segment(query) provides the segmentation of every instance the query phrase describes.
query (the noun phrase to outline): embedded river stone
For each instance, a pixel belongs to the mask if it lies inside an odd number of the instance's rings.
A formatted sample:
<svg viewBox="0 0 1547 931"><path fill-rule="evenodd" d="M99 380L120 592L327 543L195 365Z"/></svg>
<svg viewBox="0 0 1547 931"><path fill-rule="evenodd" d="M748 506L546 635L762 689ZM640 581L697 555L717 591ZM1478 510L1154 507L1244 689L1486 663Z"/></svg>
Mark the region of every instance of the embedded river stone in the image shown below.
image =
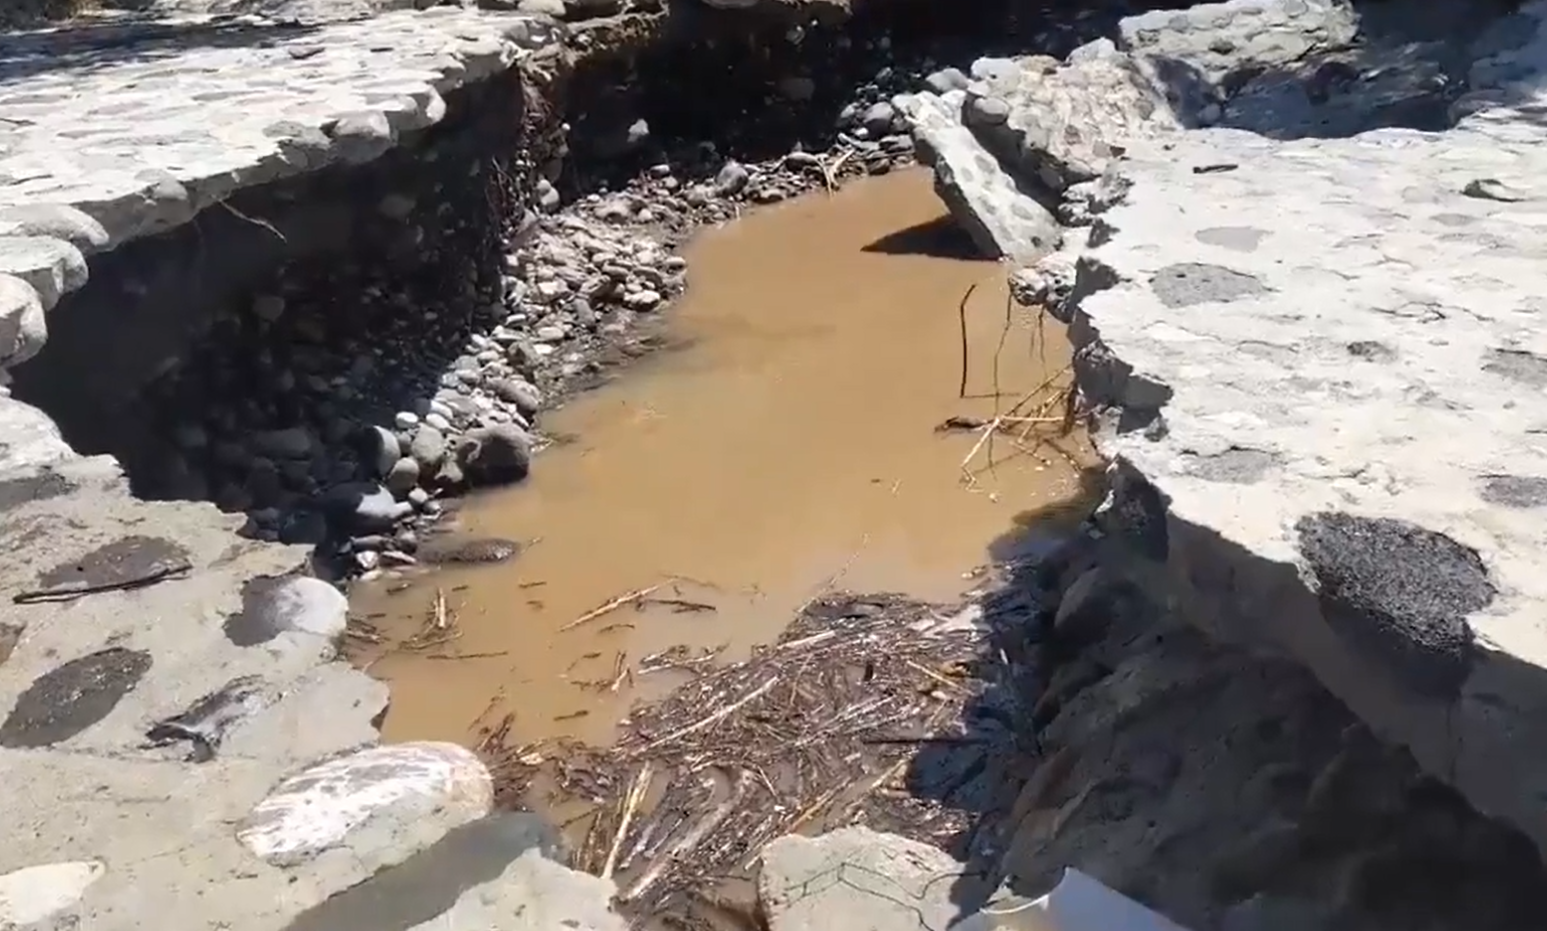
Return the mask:
<svg viewBox="0 0 1547 931"><path fill-rule="evenodd" d="M179 741L188 741L191 745L188 761L198 763L207 762L212 759L227 731L242 721L266 707L269 702L260 677L249 675L235 678L220 689L199 699L182 713L157 722L146 733L146 739L154 745L160 746Z"/></svg>
<svg viewBox="0 0 1547 931"><path fill-rule="evenodd" d="M493 564L507 562L520 553L521 544L516 541L498 538L436 541L422 547L419 554L421 562L433 564Z"/></svg>
<svg viewBox="0 0 1547 931"><path fill-rule="evenodd" d="M1547 477L1503 474L1483 476L1481 483L1480 497L1489 503L1517 509L1532 508L1547 506Z"/></svg>
<svg viewBox="0 0 1547 931"><path fill-rule="evenodd" d="M234 645L246 647L267 643L286 633L330 641L343 634L347 623L348 601L334 586L315 578L306 576L256 578L244 584L242 592L242 610L226 619L224 629L227 637Z"/></svg>
<svg viewBox="0 0 1547 931"><path fill-rule="evenodd" d="M42 675L24 690L0 728L0 747L23 748L47 747L69 740L106 718L152 667L152 658L149 653L115 647L69 661Z"/></svg>
<svg viewBox="0 0 1547 931"><path fill-rule="evenodd" d="M236 832L239 839L254 854L276 865L294 865L339 845L349 845L363 861L379 864L402 859L403 855L438 839L448 830L489 814L494 799L491 778L481 761L467 749L450 743L421 742L371 748L318 764L283 781L253 809Z"/></svg>
<svg viewBox="0 0 1547 931"><path fill-rule="evenodd" d="M106 872L106 866L100 860L50 863L22 868L0 876L0 928L22 928L35 927L78 902L88 888Z"/></svg>

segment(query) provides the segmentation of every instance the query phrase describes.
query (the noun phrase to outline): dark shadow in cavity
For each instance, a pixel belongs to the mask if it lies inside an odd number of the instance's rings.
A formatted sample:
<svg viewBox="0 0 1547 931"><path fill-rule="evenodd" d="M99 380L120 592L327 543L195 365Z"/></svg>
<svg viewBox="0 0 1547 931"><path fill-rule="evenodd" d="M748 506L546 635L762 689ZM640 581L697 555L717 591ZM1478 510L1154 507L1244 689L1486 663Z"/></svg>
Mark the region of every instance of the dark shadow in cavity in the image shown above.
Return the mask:
<svg viewBox="0 0 1547 931"><path fill-rule="evenodd" d="M557 860L562 856L559 834L538 816L525 813L497 813L478 821L452 829L431 846L306 910L285 927L285 931L402 931L431 921L451 909L461 894L474 887L497 879L510 864L529 851L536 850L543 857Z"/></svg>
<svg viewBox="0 0 1547 931"><path fill-rule="evenodd" d="M973 672L988 680L989 686L965 708L962 720L942 723L934 741L922 743L903 776L909 793L971 814L974 826L947 849L966 865L962 877L954 883L952 898L964 916L978 910L993 892L999 880L995 833L1009 813L1018 787L1014 769L1039 753L1032 712L1040 690L1034 657L1051 617L1047 574L1070 546L1100 497L1103 486L1103 469L1082 470L1076 492L1063 500L1015 515L1013 527L989 545L989 556L1004 578L979 601L989 635L984 653Z"/></svg>
<svg viewBox="0 0 1547 931"><path fill-rule="evenodd" d="M150 653L119 648L111 648L64 663L39 677L21 693L14 707L0 728L0 748L36 748L53 746L76 736L106 718L152 667Z"/></svg>
<svg viewBox="0 0 1547 931"><path fill-rule="evenodd" d="M918 255L968 261L986 259L969 235L947 214L939 218L888 234L863 247L863 252L893 255Z"/></svg>
<svg viewBox="0 0 1547 931"><path fill-rule="evenodd" d="M514 73L447 94L447 117L364 166L336 165L242 191L183 225L93 256L90 281L64 297L50 315L50 338L42 353L14 370L16 396L48 412L78 452L112 454L122 462L137 497L214 501L226 511L266 515L257 527L287 543L317 543L323 537L313 504L328 487L374 474L375 463L358 452L368 424L392 424L394 413L437 391L474 330L496 323L503 265L503 226L519 215L505 162L518 146L524 112L519 77ZM298 159L316 155L303 138L292 144Z"/></svg>
<svg viewBox="0 0 1547 931"><path fill-rule="evenodd" d="M852 15L839 4L760 4L749 10L717 10L700 3L671 3L662 38L641 51L630 48L620 55L592 56L580 63L568 88L565 113L575 157L563 185L567 196L585 194L601 183L616 189L651 164L668 160L679 178L711 177L726 156L745 162L778 158L796 149L822 151L837 141L842 111L864 90L868 100L886 101L894 94L921 90L913 76L951 65L965 72L979 56L1023 54L1029 48L1060 55L1109 32L1136 4L1055 2L1032 5L1019 0L975 0L943 14L938 0L892 0L853 5ZM810 79L810 96L797 100L780 90L789 78ZM649 127L647 138L628 132L642 118ZM704 142L712 142L719 158L703 157Z"/></svg>
<svg viewBox="0 0 1547 931"><path fill-rule="evenodd" d="M1182 555L1199 596L1187 602L1190 617L1251 645L1248 653L1155 614L1161 607L1141 593L1088 599L1083 615L1053 625L1060 599L1073 596L1073 582L1104 561L1098 548L1126 536L1130 507L1120 503L1100 516L1109 543L1078 538L1056 557L1012 565L1010 581L983 602L988 623L1018 676L989 694L1009 709L1010 727L968 722L968 733L1009 732L998 746L1019 754L1022 769L1005 780L1005 795L982 812L979 836L1003 824L1022 781L1067 748L1043 744L1045 727L1075 701L1108 701L1108 696L1084 694L1140 643L1197 672L1150 707L1156 729L1173 720L1180 740L1199 702L1245 700L1264 703L1258 726L1229 732L1231 742L1250 741L1252 755L1298 768L1273 795L1306 847L1290 851L1282 870L1246 868L1247 887L1222 891L1212 910L1262 894L1303 894L1312 887L1330 901L1355 865L1350 908L1373 915L1371 927L1464 926L1494 931L1539 926L1547 909L1541 857L1521 831L1475 813L1456 794L1426 778L1385 786L1381 798L1370 800L1358 771L1332 786L1327 764L1349 745L1353 715L1297 662L1269 658L1261 634L1297 621L1314 622L1318 601L1292 564L1266 560L1201 527L1171 518L1168 552ZM1475 553L1423 528L1334 514L1306 519L1304 555L1323 580L1322 600L1337 599L1388 629L1383 637L1412 640L1411 652L1475 654L1480 671L1469 681L1469 701L1488 701L1487 686L1497 686L1500 711L1515 716L1523 743L1542 738L1547 682L1543 670L1475 645L1462 635L1466 614L1485 606L1493 590ZM1143 835L1143 849L1117 850L1072 840L1037 860L1017 859L1016 868L1038 867L1033 874L999 875L1001 848L984 850L952 892L964 914L981 906L986 888L1004 880L1016 895L1034 899L1055 886L1065 866L1073 866L1190 927L1207 927L1189 890L1157 886L1143 865L1159 857L1186 857L1179 869L1221 872L1221 855L1265 827L1222 806L1205 831ZM1070 817L1084 820L1083 832L1143 815L1131 805L1136 790L1164 797L1180 773L1229 783L1232 770L1206 777L1192 768L1210 765L1208 751L1178 752L1182 745L1155 744L1118 724L1107 740L1073 746L1074 760L1089 758L1080 778L1044 791L1037 806L1045 817L1078 799ZM1391 656L1390 646L1367 657L1371 675L1430 689L1412 711L1430 719L1422 739L1446 733L1455 693L1436 700L1432 677ZM962 772L979 779L992 764L960 760L967 747L939 747L921 752L909 779L919 792L944 783L962 799L970 782L953 784L943 776ZM1269 690L1235 687L1257 675L1276 684ZM1137 501L1142 509L1165 503L1158 490ZM1140 526L1168 520L1163 512L1136 521Z"/></svg>

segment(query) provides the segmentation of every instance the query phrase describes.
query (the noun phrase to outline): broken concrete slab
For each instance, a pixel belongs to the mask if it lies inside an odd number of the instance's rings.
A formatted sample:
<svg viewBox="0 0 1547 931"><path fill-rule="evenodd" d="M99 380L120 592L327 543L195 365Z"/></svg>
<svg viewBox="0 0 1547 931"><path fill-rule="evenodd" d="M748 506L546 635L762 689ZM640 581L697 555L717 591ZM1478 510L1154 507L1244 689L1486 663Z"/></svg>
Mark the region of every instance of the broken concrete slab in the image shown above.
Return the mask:
<svg viewBox="0 0 1547 931"><path fill-rule="evenodd" d="M1480 810L1506 818L1547 846L1536 790L1544 782L1542 708L1547 702L1547 628L1539 618L1547 591L1537 567L1544 557L1531 491L1547 471L1547 452L1535 438L1547 422L1547 346L1540 337L1540 198L1531 193L1547 131L1537 117L1547 65L1546 4L1521 9L1535 24L1508 51L1490 51L1471 71L1496 83L1475 86L1456 104L1457 125L1441 134L1386 127L1346 138L1277 141L1234 129L1189 130L1160 143L1136 138L1117 170L1132 186L1096 215L1071 288L1056 306L1077 346L1076 377L1086 400L1110 412L1097 443L1117 464L1104 522L1167 570L1163 577L1195 622L1216 635L1293 655L1382 735L1409 747L1427 770L1459 787Z"/></svg>
<svg viewBox="0 0 1547 931"><path fill-rule="evenodd" d="M1062 231L1053 215L1066 188L1098 179L1132 137L1164 134L1179 126L1170 106L1131 56L1118 51L1110 41L1102 40L1080 48L1065 64L1044 55L1017 59L981 59L973 65L973 78L964 88L899 96L895 103L910 125L920 160L935 171L936 190L984 253L1025 263L1047 256L1062 245Z"/></svg>
<svg viewBox="0 0 1547 931"><path fill-rule="evenodd" d="M792 835L774 841L762 851L758 885L759 907L772 931L820 931L840 927L854 931L889 931L913 927L947 928L962 915L957 898L967 867L936 847L859 827L841 829L814 838Z"/></svg>
<svg viewBox="0 0 1547 931"><path fill-rule="evenodd" d="M898 99L899 110L911 121L919 161L934 169L936 191L986 255L1029 261L1054 251L1062 242L1061 232L1051 212L1034 198L1024 196L1015 179L986 151L960 120L966 92L954 89L943 96L921 94Z"/></svg>

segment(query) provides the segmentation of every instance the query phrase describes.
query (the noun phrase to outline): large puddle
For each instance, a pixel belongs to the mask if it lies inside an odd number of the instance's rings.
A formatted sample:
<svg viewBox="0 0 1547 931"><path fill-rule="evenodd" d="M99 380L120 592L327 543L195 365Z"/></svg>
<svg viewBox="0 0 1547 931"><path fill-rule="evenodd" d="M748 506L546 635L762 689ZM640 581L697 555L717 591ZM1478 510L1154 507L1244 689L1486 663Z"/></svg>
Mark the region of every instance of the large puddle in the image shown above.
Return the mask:
<svg viewBox="0 0 1547 931"><path fill-rule="evenodd" d="M1055 322L1008 306L1000 267L964 257L969 248L944 215L926 172L904 172L754 213L731 227L702 235L688 251L692 284L669 324L687 347L655 358L616 383L579 399L543 420L546 432L573 438L543 452L529 484L472 502L461 515L467 533L536 541L516 560L501 566L441 571L389 596L381 585L354 598L389 641L416 633L440 596L456 618L457 639L429 650L381 651L371 670L393 684L386 738L470 740L474 724L514 713L512 737L522 741L561 736L604 742L632 700L659 696L679 681L639 665L658 652L681 646L734 659L775 638L802 605L831 586L949 600L970 586L974 571L1013 546L1037 542L1027 515L1052 513L1086 495L1078 464L1091 461L1079 437L1048 440L1062 407L1032 403L989 444L981 431L939 429L950 418L992 419L1052 379L1036 399L1055 398L1068 349ZM656 586L649 595L577 625L598 606ZM963 318L969 367L962 399Z"/></svg>

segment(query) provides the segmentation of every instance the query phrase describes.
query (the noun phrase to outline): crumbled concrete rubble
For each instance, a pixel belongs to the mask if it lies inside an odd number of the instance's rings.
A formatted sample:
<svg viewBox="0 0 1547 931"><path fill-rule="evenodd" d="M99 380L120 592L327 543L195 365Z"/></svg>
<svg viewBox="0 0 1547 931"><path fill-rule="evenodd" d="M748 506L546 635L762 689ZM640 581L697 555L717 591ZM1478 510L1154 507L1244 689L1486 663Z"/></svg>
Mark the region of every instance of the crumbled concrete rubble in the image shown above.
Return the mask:
<svg viewBox="0 0 1547 931"><path fill-rule="evenodd" d="M1067 247L1017 276L1020 294L1070 322L1080 394L1100 420L1099 448L1117 463L1103 525L1151 567L1143 576L1193 624L1222 640L1271 650L1306 667L1384 740L1409 748L1424 770L1460 790L1471 804L1547 844L1539 809L1543 634L1534 616L1544 596L1535 510L1544 501L1541 453L1533 441L1547 352L1532 328L1539 301L1534 273L1541 75L1547 67L1546 6L1532 3L1499 23L1473 17L1441 44L1424 30L1428 6L1398 4L1401 30L1361 35L1353 46L1334 6L1229 2L1125 23L1115 44L1078 51L1057 75L1071 81L1089 55L1125 56L1155 81L1153 97L1117 114L1077 109L1083 175L1060 179L1042 205L1069 226ZM1186 130L1132 133L1133 117L1164 103ZM1014 181L1024 169L975 135L986 165ZM996 196L958 171L946 178L969 196ZM965 100L989 99L984 80L965 92L959 125L972 129ZM1025 125L1049 125L1028 100ZM1043 161L1060 156L1028 136ZM1431 122L1436 108L1449 114L1443 132Z"/></svg>

